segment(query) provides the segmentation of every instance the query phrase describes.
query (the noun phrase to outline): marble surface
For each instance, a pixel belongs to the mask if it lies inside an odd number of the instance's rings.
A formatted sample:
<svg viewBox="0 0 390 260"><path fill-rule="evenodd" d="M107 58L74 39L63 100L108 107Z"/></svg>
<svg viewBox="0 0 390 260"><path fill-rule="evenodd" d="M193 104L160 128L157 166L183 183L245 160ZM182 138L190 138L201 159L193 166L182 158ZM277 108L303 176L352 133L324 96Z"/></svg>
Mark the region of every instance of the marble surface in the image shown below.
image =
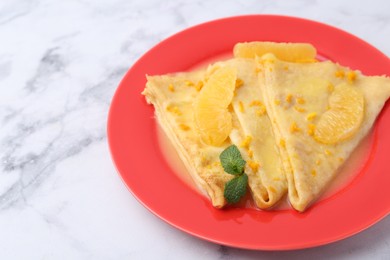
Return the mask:
<svg viewBox="0 0 390 260"><path fill-rule="evenodd" d="M174 228L157 218L133 198L117 175L109 154L106 132L106 121L111 99L119 82L127 70L141 55L158 42L174 33L193 25L221 17L246 14L282 14L303 17L334 25L360 37L390 56L390 1L383 0L327 1L294 0L260 1L248 0L230 1L138 0L134 1L118 0L77 0L61 1L39 0L2 0L0 4L0 231L0 259L256 259L260 258L273 259L286 257L290 259L315 258L360 259L390 259L390 217L386 218L364 232L343 241L313 249L279 252L248 251L220 246L193 237Z"/></svg>

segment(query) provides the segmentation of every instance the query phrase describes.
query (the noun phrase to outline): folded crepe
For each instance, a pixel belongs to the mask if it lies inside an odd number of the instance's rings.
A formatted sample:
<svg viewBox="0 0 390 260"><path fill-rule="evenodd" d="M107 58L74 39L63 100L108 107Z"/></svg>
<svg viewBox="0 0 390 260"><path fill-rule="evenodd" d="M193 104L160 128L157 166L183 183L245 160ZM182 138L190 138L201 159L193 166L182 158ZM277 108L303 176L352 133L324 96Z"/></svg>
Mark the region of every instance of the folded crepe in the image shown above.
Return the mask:
<svg viewBox="0 0 390 260"><path fill-rule="evenodd" d="M158 76L147 76L147 82L146 87L142 94L145 96L148 103L153 104L157 121L172 143L180 158L186 167L189 173L200 190L209 196L214 206L219 208L226 204L223 194L224 184L233 177L228 174L223 174L223 169L217 164L219 155L228 144L227 142L220 147L213 147L203 144L199 139L193 117L193 113L192 104L198 94L197 88L200 89L201 83L204 75L204 71L195 71L197 72L182 73Z"/></svg>
<svg viewBox="0 0 390 260"><path fill-rule="evenodd" d="M282 61L270 54L260 58L256 58L259 80L266 107L271 120L274 135L277 140L288 183L288 197L291 204L297 211L304 211L323 191L337 174L340 167L360 142L369 132L390 94L390 79L383 76L364 76L358 71L354 71L329 61L314 63L299 64Z"/></svg>
<svg viewBox="0 0 390 260"><path fill-rule="evenodd" d="M235 176L225 173L219 161L219 156L223 150L231 144L235 144L240 150L242 155L247 162L245 170L248 176L248 183L253 199L259 208L266 209L275 205L287 192L287 184L281 159L271 127L271 123L267 115L257 77L256 66L254 59L233 59L218 63L211 66L206 70L168 75L158 76L148 76L146 87L143 93L148 103L154 104L155 114L158 122L172 143L191 176L200 190L204 191L210 198L214 207L221 208L227 203L224 197L224 184ZM202 91L202 87L217 71L226 66L235 69L237 78L235 93L228 111L231 117L232 129L227 139L217 146L205 143L200 137L194 117L194 103Z"/></svg>
<svg viewBox="0 0 390 260"><path fill-rule="evenodd" d="M222 63L217 63L208 70L213 71L215 67L224 66L231 66L237 68L237 75L239 84L235 91L235 95L231 103L233 110L233 122L234 128L230 135L231 142L240 148L248 166L246 170L248 177L248 183L253 198L257 206L262 209L267 209L273 207L287 193L287 184L283 166L273 133L271 123L267 114L257 75L255 59L236 58Z"/></svg>

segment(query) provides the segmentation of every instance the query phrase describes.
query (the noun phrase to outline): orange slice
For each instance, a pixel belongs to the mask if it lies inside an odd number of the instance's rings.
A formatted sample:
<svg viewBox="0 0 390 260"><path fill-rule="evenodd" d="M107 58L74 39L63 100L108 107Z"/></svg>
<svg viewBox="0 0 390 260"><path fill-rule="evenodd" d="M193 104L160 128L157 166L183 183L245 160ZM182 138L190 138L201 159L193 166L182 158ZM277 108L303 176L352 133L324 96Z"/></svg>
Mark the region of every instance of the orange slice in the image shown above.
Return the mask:
<svg viewBox="0 0 390 260"><path fill-rule="evenodd" d="M348 139L356 133L362 124L364 116L364 96L358 89L350 85L343 83L336 87L329 100L329 109L320 118L317 124L314 136L315 140L325 144L335 144Z"/></svg>
<svg viewBox="0 0 390 260"><path fill-rule="evenodd" d="M235 58L254 58L257 56L261 56L268 53L273 53L278 59L290 62L314 62L316 55L316 50L311 44L303 43L286 43L264 42L247 42L245 43L239 43L235 45L233 50Z"/></svg>
<svg viewBox="0 0 390 260"><path fill-rule="evenodd" d="M227 67L221 67L212 74L201 90L193 105L195 121L197 129L202 141L207 144L217 146L221 145L229 135L232 128L232 120L230 112L228 111L228 107L233 98L236 83L237 73L234 68L226 66Z"/></svg>

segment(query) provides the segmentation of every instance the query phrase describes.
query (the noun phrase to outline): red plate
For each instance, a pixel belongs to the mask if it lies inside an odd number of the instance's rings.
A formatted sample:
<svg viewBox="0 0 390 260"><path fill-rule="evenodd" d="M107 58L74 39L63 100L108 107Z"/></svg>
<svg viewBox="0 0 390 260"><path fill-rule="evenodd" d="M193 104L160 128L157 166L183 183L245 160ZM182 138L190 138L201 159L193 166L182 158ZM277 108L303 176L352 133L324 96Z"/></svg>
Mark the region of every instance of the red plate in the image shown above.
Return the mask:
<svg viewBox="0 0 390 260"><path fill-rule="evenodd" d="M315 204L303 214L298 213L293 210L273 211L268 212L251 209L238 209L218 210L213 208L208 200L186 185L169 167L164 158L158 145L156 123L153 117L154 109L146 103L141 93L146 83L145 74L153 75L182 71L211 58L230 51L235 43L244 41L307 42L313 44L317 49L320 55L354 69L358 69L367 75L390 75L390 60L371 45L346 32L317 22L290 17L267 15L255 15L228 18L205 23L185 30L163 41L149 51L134 64L120 84L112 101L108 121L108 138L113 160L122 178L137 199L152 212L170 224L192 235L217 243L240 248L270 250L282 250L304 248L321 245L345 238L365 229L390 214L390 165L387 158L390 150L390 109L387 103L375 126L374 144L369 159L357 177L349 185L333 196Z"/></svg>

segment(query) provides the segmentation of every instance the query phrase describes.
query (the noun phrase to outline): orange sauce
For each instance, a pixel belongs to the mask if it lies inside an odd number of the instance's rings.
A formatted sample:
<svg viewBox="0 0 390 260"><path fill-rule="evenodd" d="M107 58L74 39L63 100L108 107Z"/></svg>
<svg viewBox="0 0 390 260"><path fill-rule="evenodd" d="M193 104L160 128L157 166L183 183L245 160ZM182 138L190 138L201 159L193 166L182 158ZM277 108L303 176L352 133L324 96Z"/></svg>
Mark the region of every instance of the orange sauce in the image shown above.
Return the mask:
<svg viewBox="0 0 390 260"><path fill-rule="evenodd" d="M320 199L325 199L330 197L348 185L360 172L364 166L367 162L370 155L371 150L374 139L373 131L370 131L369 133L360 143L355 149L350 156L339 169L337 174L335 178L326 189L322 194Z"/></svg>
<svg viewBox="0 0 390 260"><path fill-rule="evenodd" d="M175 148L163 130L160 125L157 125L157 137L160 149L164 158L175 174L184 182L191 188L202 193L202 194L207 195L199 189L186 168L186 167L180 158Z"/></svg>
<svg viewBox="0 0 390 260"><path fill-rule="evenodd" d="M350 184L353 179L357 176L366 163L370 153L373 141L373 134L369 133L360 143L355 149L351 155L340 168L337 175L317 201L323 200L332 196ZM181 160L173 145L159 125L157 128L157 137L162 154L174 173L185 183L191 188L207 196L204 191L200 190L197 186L188 172L184 164ZM254 203L250 195L246 195L236 207L251 208L256 208ZM281 200L272 210L283 210L291 208L286 195L286 198Z"/></svg>

